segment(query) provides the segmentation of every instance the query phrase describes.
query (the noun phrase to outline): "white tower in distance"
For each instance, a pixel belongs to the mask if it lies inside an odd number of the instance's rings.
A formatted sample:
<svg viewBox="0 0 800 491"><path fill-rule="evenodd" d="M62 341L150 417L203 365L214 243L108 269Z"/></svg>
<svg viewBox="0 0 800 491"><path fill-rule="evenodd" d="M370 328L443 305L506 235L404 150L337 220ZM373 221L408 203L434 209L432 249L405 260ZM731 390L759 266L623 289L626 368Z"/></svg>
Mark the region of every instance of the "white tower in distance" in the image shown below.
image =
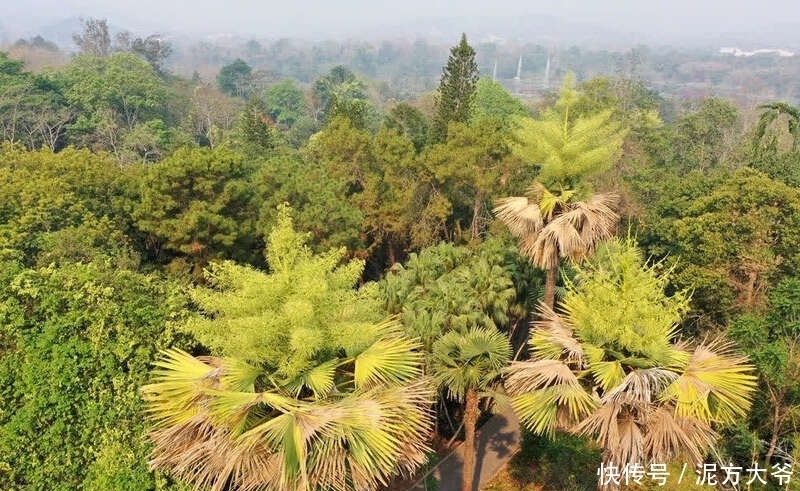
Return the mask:
<svg viewBox="0 0 800 491"><path fill-rule="evenodd" d="M545 69L544 78L544 88L549 91L550 64L551 60L549 50L548 53Z"/></svg>

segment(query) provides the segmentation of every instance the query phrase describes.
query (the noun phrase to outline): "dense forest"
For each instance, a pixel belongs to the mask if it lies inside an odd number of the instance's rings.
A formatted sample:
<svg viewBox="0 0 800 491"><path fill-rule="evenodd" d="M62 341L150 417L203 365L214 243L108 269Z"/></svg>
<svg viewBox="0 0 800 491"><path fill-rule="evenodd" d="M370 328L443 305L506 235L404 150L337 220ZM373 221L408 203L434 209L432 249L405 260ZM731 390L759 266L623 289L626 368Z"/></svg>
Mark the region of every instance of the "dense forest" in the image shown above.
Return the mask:
<svg viewBox="0 0 800 491"><path fill-rule="evenodd" d="M603 76L563 62L537 97L518 98L487 74L486 47L473 48L465 36L436 61L434 86L422 61L415 77L393 61L424 58L385 47L354 52L361 65L297 64L293 70L264 72L258 57L275 58L274 49L251 42L249 54L224 61L213 75L179 76L172 47L158 36L109 35L105 20L89 19L73 38L81 53L68 57L42 38L20 40L0 60L0 490L381 489L430 465L453 440L466 445L464 490L471 490L476 427L496 408L512 407L526 428L526 439L540 443L573 437L569 486L541 470L544 489L596 489L599 466L702 463L766 468L764 489L798 489L797 479L780 480L800 454L800 108L779 100L743 107L740 98L686 97L658 90L634 70L642 50L614 59L628 67ZM51 52L53 65L33 66L14 55ZM796 81L777 80L777 93L798 95Z"/></svg>

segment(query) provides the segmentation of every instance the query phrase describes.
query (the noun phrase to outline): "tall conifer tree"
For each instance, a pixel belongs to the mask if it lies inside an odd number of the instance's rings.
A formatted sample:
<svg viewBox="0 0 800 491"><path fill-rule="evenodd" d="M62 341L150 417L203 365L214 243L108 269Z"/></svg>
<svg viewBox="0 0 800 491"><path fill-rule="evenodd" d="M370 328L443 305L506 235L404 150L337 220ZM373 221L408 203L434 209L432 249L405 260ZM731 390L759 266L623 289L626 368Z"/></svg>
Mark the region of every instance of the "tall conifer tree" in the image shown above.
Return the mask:
<svg viewBox="0 0 800 491"><path fill-rule="evenodd" d="M450 122L468 122L471 116L478 78L478 68L475 59L475 51L467 42L466 35L462 33L461 42L451 49L447 65L444 67L442 76L436 97L436 113L434 117L432 135L434 142L443 142L447 136L447 127Z"/></svg>

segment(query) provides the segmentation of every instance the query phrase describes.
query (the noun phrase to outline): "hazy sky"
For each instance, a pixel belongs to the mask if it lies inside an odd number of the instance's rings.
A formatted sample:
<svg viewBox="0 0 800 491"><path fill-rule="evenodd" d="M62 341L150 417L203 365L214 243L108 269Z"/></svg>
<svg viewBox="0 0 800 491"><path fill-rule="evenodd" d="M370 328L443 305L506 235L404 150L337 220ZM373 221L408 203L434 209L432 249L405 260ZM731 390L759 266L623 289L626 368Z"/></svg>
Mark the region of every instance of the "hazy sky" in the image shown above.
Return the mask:
<svg viewBox="0 0 800 491"><path fill-rule="evenodd" d="M674 35L684 30L726 30L780 23L800 23L800 1L784 0L565 0L549 2L538 2L534 0L468 0L448 1L426 0L393 0L385 2L376 0L135 0L0 0L0 21L8 27L8 19L25 25L72 16L106 17L114 25L158 25L175 32L201 30L208 32L237 30L242 33L268 35L272 32L334 32L370 24L413 24L414 20L433 17L477 17L534 14L548 14L576 21L590 21L612 29L619 28L634 31L664 31Z"/></svg>

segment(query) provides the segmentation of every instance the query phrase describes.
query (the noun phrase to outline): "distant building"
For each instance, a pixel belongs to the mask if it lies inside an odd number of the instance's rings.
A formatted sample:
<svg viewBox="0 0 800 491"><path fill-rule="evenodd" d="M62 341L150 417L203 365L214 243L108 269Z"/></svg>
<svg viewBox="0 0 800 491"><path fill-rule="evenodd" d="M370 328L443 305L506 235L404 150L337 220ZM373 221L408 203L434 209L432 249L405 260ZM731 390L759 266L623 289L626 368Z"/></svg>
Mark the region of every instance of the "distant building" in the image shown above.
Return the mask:
<svg viewBox="0 0 800 491"><path fill-rule="evenodd" d="M758 49L751 51L747 51L734 47L723 47L718 51L722 54L732 55L738 57L747 57L759 55L776 55L780 57L793 57L795 53L784 49Z"/></svg>

